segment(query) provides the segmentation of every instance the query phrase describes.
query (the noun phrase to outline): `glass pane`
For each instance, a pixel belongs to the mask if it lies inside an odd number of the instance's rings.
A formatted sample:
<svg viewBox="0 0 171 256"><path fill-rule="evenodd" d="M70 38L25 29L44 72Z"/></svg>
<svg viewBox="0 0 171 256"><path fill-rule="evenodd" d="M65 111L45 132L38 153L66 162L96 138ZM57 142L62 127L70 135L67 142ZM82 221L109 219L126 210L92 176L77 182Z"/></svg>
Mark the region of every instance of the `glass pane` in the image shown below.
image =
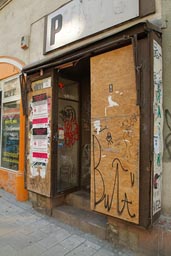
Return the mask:
<svg viewBox="0 0 171 256"><path fill-rule="evenodd" d="M78 186L78 177L79 163L78 159L79 147L79 106L78 102L74 102L69 100L65 100L59 99L58 110L58 116L59 114L58 121L58 164L57 187L57 191L59 192L73 187Z"/></svg>
<svg viewBox="0 0 171 256"><path fill-rule="evenodd" d="M34 83L33 81L31 87L33 91L35 91L45 89L51 87L51 77L50 77L43 79L35 81Z"/></svg>
<svg viewBox="0 0 171 256"><path fill-rule="evenodd" d="M20 123L19 119L20 115L20 108L19 101L15 101L15 102L4 103L3 105L2 126L2 144L1 153L2 151L1 158L1 165L2 167L14 170L18 170L19 158L19 129Z"/></svg>
<svg viewBox="0 0 171 256"><path fill-rule="evenodd" d="M74 81L62 78L60 78L58 83L59 93L59 98L61 98L73 100L77 100L77 101L79 100L78 83Z"/></svg>
<svg viewBox="0 0 171 256"><path fill-rule="evenodd" d="M19 80L18 78L14 78L12 79L8 80L10 81L5 81L3 87L4 89L3 102L15 101L15 100L20 98L20 87Z"/></svg>

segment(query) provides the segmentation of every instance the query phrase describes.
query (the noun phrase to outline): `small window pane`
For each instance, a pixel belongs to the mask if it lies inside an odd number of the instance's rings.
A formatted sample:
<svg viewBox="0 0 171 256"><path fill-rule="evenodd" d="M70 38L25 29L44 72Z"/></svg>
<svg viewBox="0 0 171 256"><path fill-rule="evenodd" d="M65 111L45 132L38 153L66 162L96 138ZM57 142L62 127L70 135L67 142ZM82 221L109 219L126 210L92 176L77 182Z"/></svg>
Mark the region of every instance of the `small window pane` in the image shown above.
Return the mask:
<svg viewBox="0 0 171 256"><path fill-rule="evenodd" d="M16 99L20 98L20 88L19 79L17 78L15 78L8 81L5 81L3 87L4 93L3 98L3 102L7 102L16 100Z"/></svg>
<svg viewBox="0 0 171 256"><path fill-rule="evenodd" d="M58 85L59 91L59 98L74 100L78 101L79 97L78 83L77 82L66 79L60 77Z"/></svg>
<svg viewBox="0 0 171 256"><path fill-rule="evenodd" d="M2 167L14 170L18 170L19 164L19 140L20 114L20 108L19 101L12 101L14 102L4 103L3 105L2 126L2 136L1 161L1 165Z"/></svg>

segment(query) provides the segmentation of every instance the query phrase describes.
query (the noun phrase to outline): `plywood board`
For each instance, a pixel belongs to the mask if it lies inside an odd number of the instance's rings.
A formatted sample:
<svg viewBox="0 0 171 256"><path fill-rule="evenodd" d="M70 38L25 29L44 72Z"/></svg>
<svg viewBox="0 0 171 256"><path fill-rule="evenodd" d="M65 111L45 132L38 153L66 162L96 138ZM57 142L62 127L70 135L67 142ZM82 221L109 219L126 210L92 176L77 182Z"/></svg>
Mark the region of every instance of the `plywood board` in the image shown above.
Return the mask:
<svg viewBox="0 0 171 256"><path fill-rule="evenodd" d="M43 195L50 196L51 178L51 154L50 156L51 148L50 144L51 132L51 109L52 89L47 87L48 88L41 89L37 88L34 92L34 88L28 95L29 109L28 113L27 130L27 164L27 189L29 190ZM37 84L34 85L37 86Z"/></svg>
<svg viewBox="0 0 171 256"><path fill-rule="evenodd" d="M135 223L139 223L139 151L140 129L140 125L139 108L136 104L136 91L135 70L132 44L125 47L109 52L91 58L91 132L92 136L91 145L91 208L96 211Z"/></svg>

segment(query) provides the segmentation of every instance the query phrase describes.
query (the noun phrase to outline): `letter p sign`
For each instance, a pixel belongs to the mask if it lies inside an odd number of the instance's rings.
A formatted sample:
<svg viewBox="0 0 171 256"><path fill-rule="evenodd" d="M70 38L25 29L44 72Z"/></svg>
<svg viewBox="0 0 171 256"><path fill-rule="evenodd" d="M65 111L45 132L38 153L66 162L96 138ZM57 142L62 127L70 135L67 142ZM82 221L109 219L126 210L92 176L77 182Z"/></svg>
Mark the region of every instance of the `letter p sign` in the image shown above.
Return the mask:
<svg viewBox="0 0 171 256"><path fill-rule="evenodd" d="M60 14L58 15L53 18L52 17L51 24L51 32L50 41L50 45L53 45L55 42L55 36L62 28L62 15Z"/></svg>

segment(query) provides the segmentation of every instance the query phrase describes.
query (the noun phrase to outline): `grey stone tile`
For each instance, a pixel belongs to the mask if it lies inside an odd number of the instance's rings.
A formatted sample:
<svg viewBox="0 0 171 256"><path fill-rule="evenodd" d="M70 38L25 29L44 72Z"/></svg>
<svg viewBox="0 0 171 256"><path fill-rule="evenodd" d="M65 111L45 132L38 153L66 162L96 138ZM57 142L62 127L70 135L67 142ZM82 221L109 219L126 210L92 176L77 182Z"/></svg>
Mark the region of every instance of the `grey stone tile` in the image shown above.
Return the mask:
<svg viewBox="0 0 171 256"><path fill-rule="evenodd" d="M32 244L32 240L30 240L30 238L22 234L21 236L21 234L17 232L12 232L14 233L10 233L7 237L8 244L16 250L20 250L23 249L28 246Z"/></svg>
<svg viewBox="0 0 171 256"><path fill-rule="evenodd" d="M13 224L13 222L9 220L9 221L6 219L5 218L3 222L0 222L0 240L4 238L3 237L8 235L9 234L10 234L16 231L17 227L16 226L14 222Z"/></svg>
<svg viewBox="0 0 171 256"><path fill-rule="evenodd" d="M46 234L40 230L38 228L36 231L29 235L27 236L33 237L35 241L38 241L43 239L47 237L47 234Z"/></svg>
<svg viewBox="0 0 171 256"><path fill-rule="evenodd" d="M75 235L72 235L61 242L60 243L63 247L69 249L67 250L72 250L80 245L85 242L85 239L79 236L74 234Z"/></svg>
<svg viewBox="0 0 171 256"><path fill-rule="evenodd" d="M83 244L85 244L85 246L90 247L96 250L98 250L102 247L100 245L93 242L87 241Z"/></svg>
<svg viewBox="0 0 171 256"><path fill-rule="evenodd" d="M47 234L47 235L55 232L55 233L59 231L61 228L53 224L46 222L49 223L40 227L40 230L46 234Z"/></svg>
<svg viewBox="0 0 171 256"><path fill-rule="evenodd" d="M20 215L22 218L23 221L25 219L26 220L25 224L28 225L34 224L32 225L34 225L36 221L38 221L43 217L39 216L36 216L35 214L25 211L27 212L24 212Z"/></svg>
<svg viewBox="0 0 171 256"><path fill-rule="evenodd" d="M45 250L44 248L40 247L36 244L33 245L29 246L28 246L22 249L18 250L18 252L17 256L30 256L32 255L37 256L42 255L42 254Z"/></svg>
<svg viewBox="0 0 171 256"><path fill-rule="evenodd" d="M70 256L90 256L95 254L97 250L96 249L91 247L91 246L88 245L90 244L84 243L82 244L68 253L68 254L65 255Z"/></svg>
<svg viewBox="0 0 171 256"><path fill-rule="evenodd" d="M8 245L7 240L8 242L7 237L2 236L4 237L2 237L1 235L0 240L0 249L3 247Z"/></svg>
<svg viewBox="0 0 171 256"><path fill-rule="evenodd" d="M10 246L8 244L7 246L1 247L0 250L0 255L3 256L18 256L18 255L17 251L13 250L15 249Z"/></svg>
<svg viewBox="0 0 171 256"><path fill-rule="evenodd" d="M119 253L117 249L112 252L106 249L102 249L104 248L101 249L94 254L93 256L118 256L119 254L117 253Z"/></svg>
<svg viewBox="0 0 171 256"><path fill-rule="evenodd" d="M20 232L22 234L26 235L30 235L30 234L34 233L35 229L32 227L26 226L28 227L23 226L25 227L20 227L19 233Z"/></svg>
<svg viewBox="0 0 171 256"><path fill-rule="evenodd" d="M58 244L48 249L46 252L42 253L42 256L55 256L53 255L62 256L67 255L67 254L69 251L69 249L64 247L60 244Z"/></svg>
<svg viewBox="0 0 171 256"><path fill-rule="evenodd" d="M53 233L48 236L47 237L43 239L38 242L38 245L44 247L44 248L48 248L52 247L58 243L62 241L68 237L72 235L67 231L63 229L59 229L56 233Z"/></svg>
<svg viewBox="0 0 171 256"><path fill-rule="evenodd" d="M35 211L28 202L16 202L15 197L12 195L0 189L0 211L0 256L50 256L89 256L93 255L94 256L137 256L119 246L113 248L108 242L97 239L96 237L65 224L51 217L49 217Z"/></svg>

